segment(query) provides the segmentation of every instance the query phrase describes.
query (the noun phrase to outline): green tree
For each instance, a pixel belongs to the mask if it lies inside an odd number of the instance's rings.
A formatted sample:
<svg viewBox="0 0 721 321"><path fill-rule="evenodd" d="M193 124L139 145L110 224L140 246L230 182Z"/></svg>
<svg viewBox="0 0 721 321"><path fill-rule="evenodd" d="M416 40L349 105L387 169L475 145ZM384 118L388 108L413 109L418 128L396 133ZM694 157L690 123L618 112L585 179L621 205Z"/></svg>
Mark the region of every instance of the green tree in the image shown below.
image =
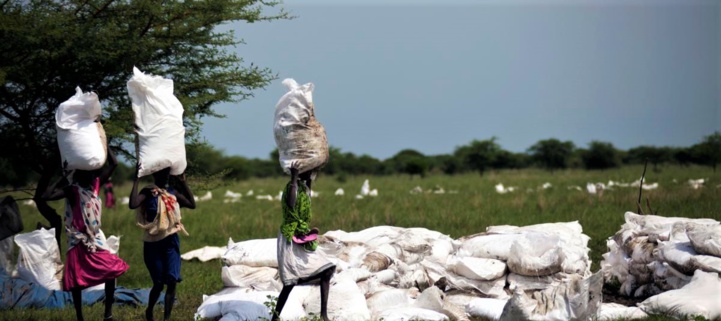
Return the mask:
<svg viewBox="0 0 721 321"><path fill-rule="evenodd" d="M717 131L710 135L704 137L704 139L700 143L693 146L692 148L693 152L700 163L712 167L714 172L715 172L718 164L721 163L721 133Z"/></svg>
<svg viewBox="0 0 721 321"><path fill-rule="evenodd" d="M568 167L569 160L573 154L575 147L571 141L567 141L563 142L557 139L553 138L539 141L528 149L530 155L533 162L548 170L552 171L558 169L564 169Z"/></svg>
<svg viewBox="0 0 721 321"><path fill-rule="evenodd" d="M411 175L419 175L424 178L430 163L424 154L412 149L406 149L399 152L387 161L397 173L403 173Z"/></svg>
<svg viewBox="0 0 721 321"><path fill-rule="evenodd" d="M658 165L670 161L673 157L673 152L671 148L667 147L643 146L633 148L629 149L627 153L627 163L643 164L646 161L650 162L653 166L653 171L658 171Z"/></svg>
<svg viewBox="0 0 721 321"><path fill-rule="evenodd" d="M620 160L619 153L611 143L596 141L592 141L589 145L588 149L582 152L581 156L585 169L604 169L618 167L620 164Z"/></svg>
<svg viewBox="0 0 721 321"><path fill-rule="evenodd" d="M492 137L491 139L479 141L480 140L474 140L468 145L457 147L454 153L454 156L458 157L468 169L477 171L482 175L487 169L491 167L502 148L496 143L496 137Z"/></svg>
<svg viewBox="0 0 721 321"><path fill-rule="evenodd" d="M3 85L0 90L0 158L12 160L4 164L23 164L36 173L53 173L42 169L58 166L54 116L57 106L73 95L75 86L98 93L103 107L104 124L111 148L133 158L128 147L133 140L133 116L125 85L135 65L145 72L172 78L175 85L175 93L185 108L184 121L190 138L196 137L203 116L220 116L212 109L218 102L237 102L249 98L254 90L266 86L275 76L269 69L246 63L229 49L243 41L235 38L232 30L224 31L218 26L237 21L251 22L289 18L283 9L269 16L262 12L277 2L216 0L204 1L166 1L162 3L146 0L130 1L124 0L112 1L8 0L0 4L0 80Z"/></svg>

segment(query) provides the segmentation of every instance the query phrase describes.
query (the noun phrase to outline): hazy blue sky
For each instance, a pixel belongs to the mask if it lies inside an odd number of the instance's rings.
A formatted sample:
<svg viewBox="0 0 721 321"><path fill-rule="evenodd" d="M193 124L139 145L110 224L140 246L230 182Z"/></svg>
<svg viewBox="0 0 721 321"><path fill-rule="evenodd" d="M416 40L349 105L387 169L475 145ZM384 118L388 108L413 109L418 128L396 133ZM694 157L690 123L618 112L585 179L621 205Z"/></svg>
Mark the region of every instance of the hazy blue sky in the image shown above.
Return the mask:
<svg viewBox="0 0 721 321"><path fill-rule="evenodd" d="M407 147L428 154L448 153L474 139L487 139L495 135L503 148L513 151L524 151L538 140L550 138L569 140L584 148L592 139L611 142L622 149L643 145L689 146L721 127L721 1L388 1L293 1L286 1L284 7L298 18L294 20L232 25L246 44L235 48L246 61L270 68L280 77L250 99L237 104L221 104L216 110L229 116L224 119L207 119L202 132L208 142L229 154L265 158L275 146L272 131L275 104L286 91L279 81L290 76L300 83L313 82L317 118L325 125L330 144L346 151L384 159Z"/></svg>

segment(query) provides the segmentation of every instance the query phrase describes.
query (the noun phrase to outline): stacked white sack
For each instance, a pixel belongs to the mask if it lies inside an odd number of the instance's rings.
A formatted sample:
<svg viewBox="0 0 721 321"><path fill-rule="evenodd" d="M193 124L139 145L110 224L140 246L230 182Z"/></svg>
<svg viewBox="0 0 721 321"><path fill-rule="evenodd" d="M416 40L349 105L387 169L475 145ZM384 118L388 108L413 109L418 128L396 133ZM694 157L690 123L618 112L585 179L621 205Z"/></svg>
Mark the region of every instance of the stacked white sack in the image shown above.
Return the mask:
<svg viewBox="0 0 721 321"><path fill-rule="evenodd" d="M690 282L695 270L699 269L708 272L721 272L721 259L718 255L721 251L721 228L718 221L710 219L694 219L675 217L664 217L652 215L643 215L627 212L625 216L625 223L615 235L607 240L608 252L603 255L601 267L606 283L620 284L619 294L630 297L648 297L667 291L681 288Z"/></svg>
<svg viewBox="0 0 721 321"><path fill-rule="evenodd" d="M28 282L35 283L49 290L61 290L60 278L61 280L63 266L55 236L54 227L48 230L42 229L15 235L14 240L19 249L17 264L17 269L18 277Z"/></svg>
<svg viewBox="0 0 721 321"><path fill-rule="evenodd" d="M57 139L61 156L61 162L67 170L94 170L103 166L106 160L107 152L107 142L104 130L99 120L102 112L97 94L90 92L84 94L80 88L76 86L76 94L63 103L57 108L55 116L56 121Z"/></svg>
<svg viewBox="0 0 721 321"><path fill-rule="evenodd" d="M273 132L279 152L279 162L285 173L289 173L291 163L298 162L300 173L323 166L328 160L329 154L325 129L316 119L312 98L313 84L308 83L301 86L295 80L288 78L281 83L290 90L281 97L276 106Z"/></svg>
<svg viewBox="0 0 721 321"><path fill-rule="evenodd" d="M184 111L181 102L173 95L173 80L144 73L134 67L133 76L127 83L128 93L131 99L133 111L135 115L135 125L138 136L138 161L141 166L138 174L141 178L170 166L170 175L181 175L187 167L185 145L185 130L182 117Z"/></svg>
<svg viewBox="0 0 721 321"><path fill-rule="evenodd" d="M509 226L489 227L486 233L456 240L439 232L421 228L405 228L390 226L377 226L356 232L330 231L321 236L318 250L336 264L336 273L332 281L329 305L339 307L329 309L330 317L342 319L359 316L363 319L421 318L467 320L474 309L468 307L473 298L494 298L505 302L513 291L506 286L509 280L513 287L531 294L535 291L547 291L559 298L572 293L553 289L570 284L589 284L590 279L587 242L589 238L583 234L578 222L568 222L521 227ZM259 239L234 243L231 239L226 252L221 258L224 265L220 274L225 286L248 291L280 291L281 287L277 273L276 239ZM547 243L544 257L554 262L551 269L534 265L528 270L528 258L510 254L511 249L498 249L499 242L479 242L482 235L494 238L505 236L527 241L542 241ZM319 293L316 286L301 286L294 289L290 297L301 302L305 313L319 313ZM583 296L574 291L575 298L565 298L568 302L583 307L589 306L588 291ZM536 275L552 273L546 276L526 276L509 271L506 263L509 259L516 262L522 273ZM478 253L498 252L506 250L503 260L472 255ZM351 308L345 300L354 302Z"/></svg>

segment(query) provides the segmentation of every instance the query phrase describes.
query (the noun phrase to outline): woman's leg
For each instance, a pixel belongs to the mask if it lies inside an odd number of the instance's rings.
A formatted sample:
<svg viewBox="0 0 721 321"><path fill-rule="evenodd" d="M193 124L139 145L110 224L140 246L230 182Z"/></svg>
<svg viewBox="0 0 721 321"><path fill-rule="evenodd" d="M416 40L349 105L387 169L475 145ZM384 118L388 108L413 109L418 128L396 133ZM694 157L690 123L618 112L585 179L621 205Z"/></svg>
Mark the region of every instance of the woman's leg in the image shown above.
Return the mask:
<svg viewBox="0 0 721 321"><path fill-rule="evenodd" d="M112 320L112 306L114 302L114 296L116 279L105 282L105 309L104 320Z"/></svg>
<svg viewBox="0 0 721 321"><path fill-rule="evenodd" d="M276 303L275 309L273 313L271 321L275 321L279 320L279 315L280 315L285 304L289 296L289 295L294 287L294 285L284 285L279 295L278 299Z"/></svg>
<svg viewBox="0 0 721 321"><path fill-rule="evenodd" d="M335 266L327 269L321 274L320 284L321 300L321 316L323 320L327 321L329 320L327 312L328 299L329 293L330 281L333 275L335 270Z"/></svg>
<svg viewBox="0 0 721 321"><path fill-rule="evenodd" d="M147 307L145 312L147 321L152 321L154 320L153 315L153 309L162 291L164 286L163 283L154 283L153 287L152 287L150 292L149 295L148 307Z"/></svg>
<svg viewBox="0 0 721 321"><path fill-rule="evenodd" d="M174 280L167 282L167 288L164 301L164 320L166 321L170 320L170 318L176 295L176 290L177 282Z"/></svg>
<svg viewBox="0 0 721 321"><path fill-rule="evenodd" d="M76 316L78 321L84 321L84 319L82 313L82 294L81 289L75 289L71 290L73 301L74 306L76 311Z"/></svg>

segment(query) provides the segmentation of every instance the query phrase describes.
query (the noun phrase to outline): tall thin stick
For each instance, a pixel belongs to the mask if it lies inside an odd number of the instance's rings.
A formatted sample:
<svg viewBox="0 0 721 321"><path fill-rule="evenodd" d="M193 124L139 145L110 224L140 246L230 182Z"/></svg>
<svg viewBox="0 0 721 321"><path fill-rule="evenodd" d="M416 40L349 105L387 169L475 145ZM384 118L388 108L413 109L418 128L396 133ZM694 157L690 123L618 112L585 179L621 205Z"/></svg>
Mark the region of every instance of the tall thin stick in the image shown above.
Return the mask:
<svg viewBox="0 0 721 321"><path fill-rule="evenodd" d="M642 189L644 181L646 171L648 162L648 159L646 159L642 176L640 181L639 190L639 194L637 204L637 213L639 214L643 214L642 209L641 203L642 199Z"/></svg>

